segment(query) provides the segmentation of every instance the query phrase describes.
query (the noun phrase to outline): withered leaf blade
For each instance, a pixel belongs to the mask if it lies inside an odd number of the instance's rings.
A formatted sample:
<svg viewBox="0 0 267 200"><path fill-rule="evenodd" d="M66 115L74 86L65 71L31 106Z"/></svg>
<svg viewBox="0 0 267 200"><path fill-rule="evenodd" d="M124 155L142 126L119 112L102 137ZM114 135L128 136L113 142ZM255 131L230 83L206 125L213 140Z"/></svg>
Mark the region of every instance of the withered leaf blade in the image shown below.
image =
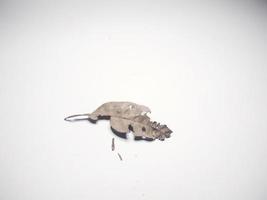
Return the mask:
<svg viewBox="0 0 267 200"><path fill-rule="evenodd" d="M93 112L91 114L87 114L90 121L96 121L99 119L106 118L110 118L110 124L113 129L118 132L123 133L127 133L131 131L133 132L134 136L143 138L164 140L165 138L169 138L172 132L166 125L162 125L159 123L150 121L150 118L146 115L151 112L149 108L145 106L130 102L109 102L104 104L99 107ZM64 119L70 119L67 121L71 121L71 116ZM76 116L78 115L73 115Z"/></svg>

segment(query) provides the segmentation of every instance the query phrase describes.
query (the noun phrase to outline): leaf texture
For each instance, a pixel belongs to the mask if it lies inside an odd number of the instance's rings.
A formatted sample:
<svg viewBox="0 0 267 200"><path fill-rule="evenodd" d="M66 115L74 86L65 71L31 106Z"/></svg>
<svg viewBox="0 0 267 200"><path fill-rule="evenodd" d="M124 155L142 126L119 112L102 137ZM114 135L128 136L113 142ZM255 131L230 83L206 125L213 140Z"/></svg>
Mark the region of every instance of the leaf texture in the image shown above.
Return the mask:
<svg viewBox="0 0 267 200"><path fill-rule="evenodd" d="M109 102L104 104L99 107L92 113L88 115L91 120L96 121L104 117L110 117L110 124L113 129L121 133L127 133L133 131L134 136L138 137L163 140L169 137L172 132L166 125L162 125L159 123L150 121L150 118L146 115L151 112L149 108L145 106L129 102Z"/></svg>

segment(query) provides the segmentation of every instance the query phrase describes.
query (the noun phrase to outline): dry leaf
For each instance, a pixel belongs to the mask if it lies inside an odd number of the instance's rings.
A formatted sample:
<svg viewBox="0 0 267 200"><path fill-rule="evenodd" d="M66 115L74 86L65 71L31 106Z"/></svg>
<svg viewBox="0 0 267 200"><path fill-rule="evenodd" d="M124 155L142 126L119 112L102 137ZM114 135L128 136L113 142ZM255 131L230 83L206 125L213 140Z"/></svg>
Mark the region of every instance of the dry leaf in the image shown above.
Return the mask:
<svg viewBox="0 0 267 200"><path fill-rule="evenodd" d="M95 121L102 118L109 117L110 119L110 124L113 129L118 132L123 133L127 133L131 131L133 132L134 136L139 137L150 139L156 139L163 140L169 137L172 132L166 125L162 125L156 122L151 121L147 114L151 112L149 108L145 106L129 102L109 102L102 105L98 108L91 114L75 115L66 118L64 119L71 122L70 118L79 116L83 116L88 115L89 119Z"/></svg>

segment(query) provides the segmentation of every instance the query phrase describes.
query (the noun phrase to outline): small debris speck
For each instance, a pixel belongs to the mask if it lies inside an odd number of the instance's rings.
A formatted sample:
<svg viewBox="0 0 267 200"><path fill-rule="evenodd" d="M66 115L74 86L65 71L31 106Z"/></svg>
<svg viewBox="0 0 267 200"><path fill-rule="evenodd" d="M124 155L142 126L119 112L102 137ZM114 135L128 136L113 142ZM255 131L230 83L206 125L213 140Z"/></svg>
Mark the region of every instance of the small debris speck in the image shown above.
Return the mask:
<svg viewBox="0 0 267 200"><path fill-rule="evenodd" d="M121 161L123 160L121 155L118 153L117 153Z"/></svg>
<svg viewBox="0 0 267 200"><path fill-rule="evenodd" d="M113 152L115 149L115 140L116 139L112 138L112 146L111 147Z"/></svg>

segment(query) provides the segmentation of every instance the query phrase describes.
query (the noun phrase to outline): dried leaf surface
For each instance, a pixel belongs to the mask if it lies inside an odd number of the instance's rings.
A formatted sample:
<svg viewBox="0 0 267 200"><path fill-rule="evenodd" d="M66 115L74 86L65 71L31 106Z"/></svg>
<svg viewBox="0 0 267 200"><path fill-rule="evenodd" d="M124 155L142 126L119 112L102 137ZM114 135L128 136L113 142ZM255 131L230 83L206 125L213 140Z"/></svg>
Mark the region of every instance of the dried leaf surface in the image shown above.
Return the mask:
<svg viewBox="0 0 267 200"><path fill-rule="evenodd" d="M110 124L113 129L121 133L127 133L133 130L133 134L137 137L140 137L152 139L158 139L163 140L169 137L172 132L166 125L162 125L156 122L151 121L147 114L151 112L149 108L145 106L129 102L109 102L102 105L93 112L94 113L89 114L89 118L95 121L102 117L110 117Z"/></svg>

